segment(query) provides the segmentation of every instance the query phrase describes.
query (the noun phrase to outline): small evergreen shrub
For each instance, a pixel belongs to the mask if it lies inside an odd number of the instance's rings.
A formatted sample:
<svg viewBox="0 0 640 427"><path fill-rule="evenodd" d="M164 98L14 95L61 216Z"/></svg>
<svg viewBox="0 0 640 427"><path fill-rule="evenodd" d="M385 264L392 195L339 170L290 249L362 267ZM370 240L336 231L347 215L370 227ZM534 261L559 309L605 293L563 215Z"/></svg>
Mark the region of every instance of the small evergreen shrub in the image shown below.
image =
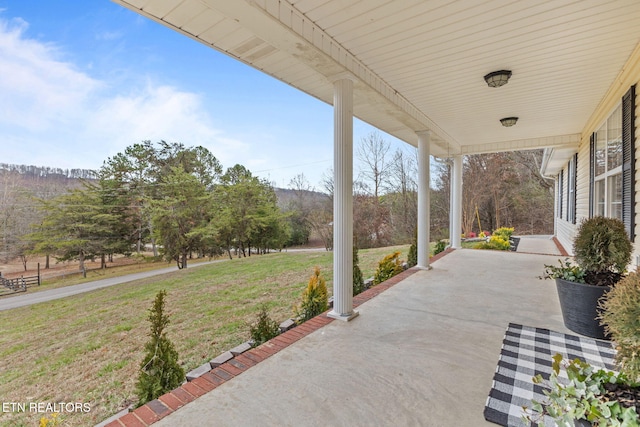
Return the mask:
<svg viewBox="0 0 640 427"><path fill-rule="evenodd" d="M436 255L444 251L446 247L446 242L443 240L438 240L435 245L434 250L434 255Z"/></svg>
<svg viewBox="0 0 640 427"><path fill-rule="evenodd" d="M300 323L308 320L322 313L328 309L328 300L327 289L325 279L321 276L319 267L315 267L314 273L311 277L307 286L303 294L301 304L295 311Z"/></svg>
<svg viewBox="0 0 640 427"><path fill-rule="evenodd" d="M379 263L374 275L374 285L381 283L398 274L403 271L402 263L399 258L401 252L395 252L384 257Z"/></svg>
<svg viewBox="0 0 640 427"><path fill-rule="evenodd" d="M417 263L417 246L415 242L413 242L410 247L408 253L407 264L409 268L413 267L418 264Z"/></svg>
<svg viewBox="0 0 640 427"><path fill-rule="evenodd" d="M255 322L250 325L250 335L254 346L257 346L279 335L280 329L277 322L269 317L266 306L263 305L260 310Z"/></svg>
<svg viewBox="0 0 640 427"><path fill-rule="evenodd" d="M146 354L140 366L140 372L136 386L139 400L138 407L180 386L185 378L184 369L178 364L178 354L171 341L167 338L165 330L169 323L169 317L164 312L166 291L162 290L156 296L152 307L149 311L150 331L150 339L145 346Z"/></svg>
<svg viewBox="0 0 640 427"><path fill-rule="evenodd" d="M637 272L633 272L624 278L613 287L611 291L606 294L601 304L601 312L600 319L610 337L616 344L617 351L616 362L621 372L628 376L631 381L636 382L640 381L640 276Z"/></svg>
<svg viewBox="0 0 640 427"><path fill-rule="evenodd" d="M360 270L359 264L358 247L354 238L353 253L353 296L357 295L365 290L364 281L361 269Z"/></svg>
<svg viewBox="0 0 640 427"><path fill-rule="evenodd" d="M631 260L632 247L623 222L617 219L598 216L583 221L578 228L574 244L574 252L576 261L588 274L599 275L617 275L618 280ZM587 283L593 283L592 280L587 279Z"/></svg>

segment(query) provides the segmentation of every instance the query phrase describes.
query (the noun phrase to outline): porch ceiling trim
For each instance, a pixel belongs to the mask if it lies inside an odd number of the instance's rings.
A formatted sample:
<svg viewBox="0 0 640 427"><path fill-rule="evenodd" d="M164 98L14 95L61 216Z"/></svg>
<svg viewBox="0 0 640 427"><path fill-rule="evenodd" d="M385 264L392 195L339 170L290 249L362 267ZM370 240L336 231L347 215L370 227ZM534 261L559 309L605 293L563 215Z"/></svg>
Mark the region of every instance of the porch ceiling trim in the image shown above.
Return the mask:
<svg viewBox="0 0 640 427"><path fill-rule="evenodd" d="M520 140L506 141L480 145L467 145L462 147L461 154L481 154L497 152L537 149L550 147L551 148L555 147L570 148L577 151L581 136L580 134L570 134L568 135L562 135L547 137Z"/></svg>

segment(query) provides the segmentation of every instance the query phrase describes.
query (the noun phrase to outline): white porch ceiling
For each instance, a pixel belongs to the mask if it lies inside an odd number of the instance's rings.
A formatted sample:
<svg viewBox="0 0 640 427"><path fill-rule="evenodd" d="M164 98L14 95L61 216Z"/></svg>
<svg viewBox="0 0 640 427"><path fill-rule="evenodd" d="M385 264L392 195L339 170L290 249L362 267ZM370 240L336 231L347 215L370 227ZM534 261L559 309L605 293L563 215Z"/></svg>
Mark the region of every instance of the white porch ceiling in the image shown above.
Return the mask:
<svg viewBox="0 0 640 427"><path fill-rule="evenodd" d="M432 154L439 156L547 147L577 147L583 127L640 41L640 2L636 0L512 0L112 0L231 56L330 104L334 101L332 80L346 74L355 77L354 96L354 114L362 120L413 145L417 144L416 130L432 130ZM501 69L511 70L514 74L508 84L500 88L488 88L483 79L484 74ZM498 119L509 116L519 116L518 124L510 128L503 127Z"/></svg>

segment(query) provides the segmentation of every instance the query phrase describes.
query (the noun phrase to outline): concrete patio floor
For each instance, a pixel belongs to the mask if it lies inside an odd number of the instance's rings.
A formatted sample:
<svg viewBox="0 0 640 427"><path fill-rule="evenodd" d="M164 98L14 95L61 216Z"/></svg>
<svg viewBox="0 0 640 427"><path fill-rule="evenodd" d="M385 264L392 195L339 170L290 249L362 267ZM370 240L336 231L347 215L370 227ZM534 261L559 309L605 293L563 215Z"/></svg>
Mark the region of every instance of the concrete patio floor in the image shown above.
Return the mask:
<svg viewBox="0 0 640 427"><path fill-rule="evenodd" d="M498 359L505 330L510 322L570 333L564 328L553 281L538 279L544 264L556 263L558 256L461 249L454 251L433 263L433 269L419 271L357 308L361 315L350 322L333 321L153 424L158 427L215 425L220 426L464 426L495 425L484 421L483 411Z"/></svg>

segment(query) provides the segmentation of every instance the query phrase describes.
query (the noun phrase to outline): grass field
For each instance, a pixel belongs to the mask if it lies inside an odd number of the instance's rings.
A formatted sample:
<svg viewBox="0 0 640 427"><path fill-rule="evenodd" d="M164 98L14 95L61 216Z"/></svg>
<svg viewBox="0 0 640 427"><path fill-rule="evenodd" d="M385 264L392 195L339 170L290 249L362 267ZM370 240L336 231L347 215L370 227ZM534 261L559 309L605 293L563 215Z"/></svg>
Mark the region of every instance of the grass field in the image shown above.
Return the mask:
<svg viewBox="0 0 640 427"><path fill-rule="evenodd" d="M279 322L290 317L315 266L319 266L331 293L332 277L332 254L327 252L288 252L236 259L119 285L89 293L0 313L0 394L3 403L36 403L81 402L90 403L90 413L60 414L61 425L90 426L103 420L136 400L135 385L149 326L147 315L156 293L164 289L168 292L166 307L171 319L167 334L178 350L185 373L250 338L247 324L254 320L261 305L266 304L273 319ZM365 277L372 276L378 261L385 255L396 250L402 251L401 259L406 259L408 246L360 250L360 266ZM21 426L37 426L41 414L28 413L0 412L0 425Z"/></svg>

